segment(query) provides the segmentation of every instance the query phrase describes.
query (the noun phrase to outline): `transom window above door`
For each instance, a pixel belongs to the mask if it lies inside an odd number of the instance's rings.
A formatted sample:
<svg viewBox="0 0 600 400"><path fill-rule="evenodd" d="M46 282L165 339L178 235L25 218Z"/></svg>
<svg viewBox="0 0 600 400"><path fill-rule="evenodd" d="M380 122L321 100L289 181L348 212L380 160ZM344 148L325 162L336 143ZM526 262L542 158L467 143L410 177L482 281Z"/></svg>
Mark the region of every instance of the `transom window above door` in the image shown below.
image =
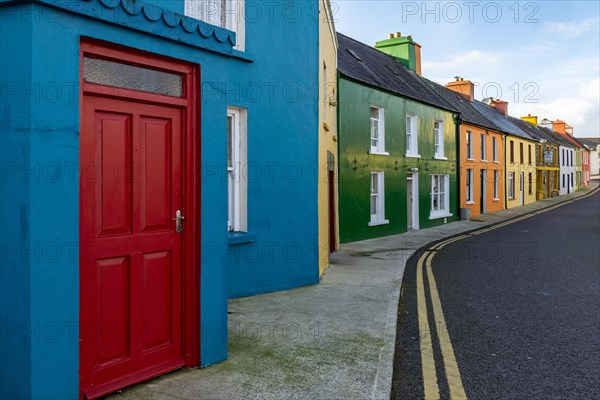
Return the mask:
<svg viewBox="0 0 600 400"><path fill-rule="evenodd" d="M180 98L184 96L183 87L183 76L168 72L98 58L94 58L85 56L83 60L83 78L84 82L89 83L156 94Z"/></svg>

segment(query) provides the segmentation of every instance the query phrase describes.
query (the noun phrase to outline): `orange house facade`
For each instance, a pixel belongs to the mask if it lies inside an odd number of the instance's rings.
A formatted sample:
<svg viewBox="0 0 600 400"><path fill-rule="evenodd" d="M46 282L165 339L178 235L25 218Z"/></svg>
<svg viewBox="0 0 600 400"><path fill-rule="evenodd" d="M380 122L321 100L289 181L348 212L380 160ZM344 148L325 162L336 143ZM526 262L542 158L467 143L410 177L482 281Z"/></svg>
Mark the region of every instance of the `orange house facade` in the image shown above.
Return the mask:
<svg viewBox="0 0 600 400"><path fill-rule="evenodd" d="M429 81L430 86L447 102L460 112L459 123L459 154L458 158L460 170L459 202L461 210L461 218L470 218L504 209L505 205L504 146L503 141L505 134L501 133L499 126L493 122L477 108L489 108L491 112L499 113L493 108L474 99L474 85L470 80L458 79L443 86Z"/></svg>
<svg viewBox="0 0 600 400"><path fill-rule="evenodd" d="M504 209L504 176L503 172L504 160L503 134L463 122L460 126L460 167L461 185L460 208L469 208L471 217L498 211Z"/></svg>

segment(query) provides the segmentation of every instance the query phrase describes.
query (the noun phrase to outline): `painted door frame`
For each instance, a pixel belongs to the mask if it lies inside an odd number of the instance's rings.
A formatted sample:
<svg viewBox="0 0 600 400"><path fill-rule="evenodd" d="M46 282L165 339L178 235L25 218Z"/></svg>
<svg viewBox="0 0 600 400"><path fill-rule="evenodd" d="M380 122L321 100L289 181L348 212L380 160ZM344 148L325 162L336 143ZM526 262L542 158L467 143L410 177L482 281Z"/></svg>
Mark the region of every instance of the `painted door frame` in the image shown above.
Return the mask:
<svg viewBox="0 0 600 400"><path fill-rule="evenodd" d="M524 205L524 201L525 197L524 193L525 187L524 181L525 179L525 174L524 172L520 172L519 179L520 177L520 182L519 186L520 190L520 204L521 206Z"/></svg>
<svg viewBox="0 0 600 400"><path fill-rule="evenodd" d="M89 38L82 38L80 45L80 90L79 94L80 116L80 125L83 124L83 102L86 95L174 107L181 109L183 137L182 161L183 165L183 201L186 227L182 241L182 354L186 367L200 366L200 248L201 232L200 215L201 193L201 138L199 117L201 112L200 93L200 66L111 43ZM182 75L183 95L179 98L87 83L83 81L83 72L84 58L87 54L99 58ZM85 382L81 372L79 376L80 398L84 398ZM86 205L80 203L80 219ZM84 298L84 294L80 290L80 305ZM81 370L81 349L80 351L80 372ZM82 333L80 324L80 341ZM80 260L83 255L80 250Z"/></svg>
<svg viewBox="0 0 600 400"><path fill-rule="evenodd" d="M487 170L481 168L480 173L480 199L481 203L480 206L480 210L481 214L486 214L487 212L487 181L486 183L487 177Z"/></svg>
<svg viewBox="0 0 600 400"><path fill-rule="evenodd" d="M335 206L335 171L328 171L328 226L329 248L329 253L333 253L337 250L336 235L336 229Z"/></svg>
<svg viewBox="0 0 600 400"><path fill-rule="evenodd" d="M409 205L407 204L407 211L410 205L411 209L411 230L419 230L419 212L418 203L419 199L418 182L418 171L412 171L407 177L407 186L410 181L412 192L412 203ZM408 214L407 216L407 229L408 227ZM407 197L407 202L409 201L408 195Z"/></svg>

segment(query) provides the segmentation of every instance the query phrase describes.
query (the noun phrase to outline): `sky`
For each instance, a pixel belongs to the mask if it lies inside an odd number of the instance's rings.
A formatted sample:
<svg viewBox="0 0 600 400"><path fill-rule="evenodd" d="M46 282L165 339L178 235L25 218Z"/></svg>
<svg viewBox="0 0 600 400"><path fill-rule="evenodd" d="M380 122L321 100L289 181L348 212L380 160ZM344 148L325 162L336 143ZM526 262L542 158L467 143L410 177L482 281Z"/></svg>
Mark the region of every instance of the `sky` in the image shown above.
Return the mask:
<svg viewBox="0 0 600 400"><path fill-rule="evenodd" d="M403 36L410 35L421 45L422 75L443 85L458 76L475 82L475 98L480 100L486 97L500 98L509 102L509 114L518 117L529 114L544 118L563 120L573 126L575 137L600 137L600 10L598 1L468 1L331 0L337 31L369 45L386 38L389 33L401 32Z"/></svg>

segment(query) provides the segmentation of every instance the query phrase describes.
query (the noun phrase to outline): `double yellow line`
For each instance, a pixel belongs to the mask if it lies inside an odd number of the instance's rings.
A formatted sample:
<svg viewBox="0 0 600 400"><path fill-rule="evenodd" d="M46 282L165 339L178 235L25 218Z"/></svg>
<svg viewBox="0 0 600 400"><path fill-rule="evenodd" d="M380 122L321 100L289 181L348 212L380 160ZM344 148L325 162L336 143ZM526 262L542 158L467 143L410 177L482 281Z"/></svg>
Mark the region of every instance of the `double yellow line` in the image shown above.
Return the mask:
<svg viewBox="0 0 600 400"><path fill-rule="evenodd" d="M587 194L571 200L519 217L468 234L464 234L438 243L422 254L417 263L416 287L417 291L417 306L420 340L420 347L424 388L424 396L426 400L440 399L440 394L433 350L433 337L429 322L426 300L423 267L426 271L435 324L437 328L437 337L439 341L446 378L450 392L450 399L455 400L462 400L467 398L445 320L439 295L431 266L431 262L435 254L450 244L468 237L488 232L513 223L544 213L573 202L593 195L599 191L600 187Z"/></svg>

